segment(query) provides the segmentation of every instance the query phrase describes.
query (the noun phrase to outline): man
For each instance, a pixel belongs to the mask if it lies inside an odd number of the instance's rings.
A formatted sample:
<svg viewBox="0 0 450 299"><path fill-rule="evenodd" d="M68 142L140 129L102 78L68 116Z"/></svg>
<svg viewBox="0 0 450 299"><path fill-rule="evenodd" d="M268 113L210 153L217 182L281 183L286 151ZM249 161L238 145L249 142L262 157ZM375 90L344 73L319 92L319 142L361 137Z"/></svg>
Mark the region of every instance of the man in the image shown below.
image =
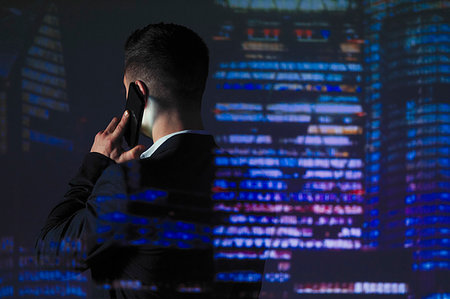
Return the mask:
<svg viewBox="0 0 450 299"><path fill-rule="evenodd" d="M134 82L145 96L146 102L142 123L141 132L153 139L154 143L147 151L141 144L127 151L122 148L124 130L130 114L125 112L120 120L114 117L105 130L99 132L76 177L69 182L70 188L63 200L51 212L40 234L37 247L38 255L53 255L75 257L83 270L90 267L93 281L102 286L110 298L210 298L213 278L213 266L208 224L211 213L210 191L214 172L213 153L216 147L213 137L202 130L201 113L201 101L208 73L209 60L207 47L200 37L188 28L179 25L159 23L149 25L134 32L128 39L125 46L125 60L124 83L128 93L129 83ZM74 243L85 249L78 252L69 252L66 245ZM93 297L97 298L102 295L98 289Z"/></svg>

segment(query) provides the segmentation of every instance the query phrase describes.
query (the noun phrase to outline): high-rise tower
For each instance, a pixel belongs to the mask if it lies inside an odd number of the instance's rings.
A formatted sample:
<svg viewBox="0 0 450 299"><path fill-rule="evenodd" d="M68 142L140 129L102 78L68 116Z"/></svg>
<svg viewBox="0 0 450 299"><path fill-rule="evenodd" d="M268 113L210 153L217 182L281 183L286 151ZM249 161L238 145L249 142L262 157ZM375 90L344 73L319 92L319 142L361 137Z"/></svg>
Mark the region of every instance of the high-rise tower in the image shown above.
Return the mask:
<svg viewBox="0 0 450 299"><path fill-rule="evenodd" d="M365 52L367 70L366 83L366 104L369 110L366 134L367 139L366 174L366 246L383 249L396 248L410 248L413 252L413 269L418 280L414 293L425 295L446 290L445 281L449 276L450 265L449 234L449 156L450 107L448 99L450 91L449 60L450 48L449 1L365 1L367 47Z"/></svg>
<svg viewBox="0 0 450 299"><path fill-rule="evenodd" d="M61 36L56 8L54 5L50 5L49 9L43 18L31 45L26 54L21 72L22 79L21 84L22 91L21 95L22 103L22 151L31 151L32 143L42 143L59 148L67 150L72 150L73 146L73 142L59 130L59 126L55 127L54 123L64 123L60 121L67 117L69 110L69 105L66 91L65 68L64 68L62 51Z"/></svg>
<svg viewBox="0 0 450 299"><path fill-rule="evenodd" d="M219 284L250 284L261 283L263 295L269 298L294 298L300 294L355 294L376 292L399 295L408 292L403 278L371 277L371 271L361 272L357 269L363 262L348 269L340 262L352 260L368 261L371 253L361 252L364 207L363 168L364 147L363 130L365 116L362 93L362 22L358 1L263 1L223 1L215 1L223 9L221 25L213 39L211 50L214 54L212 86L216 91L208 98L209 108L213 113L209 123L215 130L218 143L234 156L218 157L217 164L223 168L215 187L234 191L216 194L216 209L226 215L224 224L215 229L215 242L219 273L216 278ZM266 259L265 270L262 275L250 267L242 266ZM329 267L326 271L321 267L325 264Z"/></svg>
<svg viewBox="0 0 450 299"><path fill-rule="evenodd" d="M57 261L45 258L38 263L33 247L40 223L40 215L44 213L43 208L54 199L51 195L62 172L61 162L69 159L73 149L72 134L68 100L58 11L55 5L47 1L23 2L15 4L7 4L1 7L10 14L2 21L2 35L7 37L2 42L1 70L0 93L0 148L2 187L0 245L0 279L2 283L0 290L0 297L40 297L44 296L78 298L86 296L86 276L74 272L72 265L60 265Z"/></svg>

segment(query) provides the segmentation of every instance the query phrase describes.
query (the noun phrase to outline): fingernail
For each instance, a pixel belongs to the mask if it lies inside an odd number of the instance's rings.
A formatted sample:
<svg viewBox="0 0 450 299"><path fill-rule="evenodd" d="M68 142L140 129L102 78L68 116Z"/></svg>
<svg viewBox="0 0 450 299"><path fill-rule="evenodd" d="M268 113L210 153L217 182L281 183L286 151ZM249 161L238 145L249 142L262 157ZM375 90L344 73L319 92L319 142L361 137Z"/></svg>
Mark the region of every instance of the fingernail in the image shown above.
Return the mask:
<svg viewBox="0 0 450 299"><path fill-rule="evenodd" d="M124 113L124 117L125 115L127 117L129 114L128 110L127 109Z"/></svg>

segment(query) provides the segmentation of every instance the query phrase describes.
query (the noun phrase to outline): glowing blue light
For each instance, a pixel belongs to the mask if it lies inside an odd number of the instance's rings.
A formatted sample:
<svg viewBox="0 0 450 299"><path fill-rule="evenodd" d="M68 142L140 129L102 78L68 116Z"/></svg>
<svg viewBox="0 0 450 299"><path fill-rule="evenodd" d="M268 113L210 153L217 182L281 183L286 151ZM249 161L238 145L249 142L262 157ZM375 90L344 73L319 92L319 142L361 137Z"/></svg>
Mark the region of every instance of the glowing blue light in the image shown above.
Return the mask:
<svg viewBox="0 0 450 299"><path fill-rule="evenodd" d="M73 150L73 142L69 140L67 140L53 136L43 133L31 130L26 130L29 132L29 136L30 140L41 143L43 143L58 147L71 151Z"/></svg>
<svg viewBox="0 0 450 299"><path fill-rule="evenodd" d="M168 192L161 190L157 190L151 189L153 190L147 190L143 192L135 194L130 195L129 198L131 200L135 200L148 201L150 202L155 200L159 198L163 198L167 197Z"/></svg>
<svg viewBox="0 0 450 299"><path fill-rule="evenodd" d="M129 218L129 216L123 213L119 212L115 211L117 212L113 212L105 214L100 216L100 220L101 219L108 221L122 223L126 222Z"/></svg>
<svg viewBox="0 0 450 299"><path fill-rule="evenodd" d="M97 233L104 233L110 231L112 227L109 225L104 225L106 226L101 226L97 227Z"/></svg>
<svg viewBox="0 0 450 299"><path fill-rule="evenodd" d="M149 224L149 220L147 218L141 217L132 217L131 220L132 224L143 225L147 225Z"/></svg>
<svg viewBox="0 0 450 299"><path fill-rule="evenodd" d="M151 242L151 241L145 238L141 238L136 240L130 241L131 246L132 245L141 245L150 244Z"/></svg>

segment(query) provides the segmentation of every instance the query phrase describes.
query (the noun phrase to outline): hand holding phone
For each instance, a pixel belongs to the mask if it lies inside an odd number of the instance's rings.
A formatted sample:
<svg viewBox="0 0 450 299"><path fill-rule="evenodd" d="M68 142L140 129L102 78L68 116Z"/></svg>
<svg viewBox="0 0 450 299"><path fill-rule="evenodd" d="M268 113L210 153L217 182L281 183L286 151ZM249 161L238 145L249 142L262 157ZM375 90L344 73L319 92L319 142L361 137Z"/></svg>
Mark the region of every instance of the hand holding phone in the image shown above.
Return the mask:
<svg viewBox="0 0 450 299"><path fill-rule="evenodd" d="M91 152L96 152L106 156L113 160L117 163L121 163L136 159L138 159L145 150L145 146L141 145L138 145L127 151L122 148L123 138L126 125L128 122L130 115L127 110L125 112L120 120L116 117L113 118L105 130L98 132L95 137L94 142L91 148Z"/></svg>

